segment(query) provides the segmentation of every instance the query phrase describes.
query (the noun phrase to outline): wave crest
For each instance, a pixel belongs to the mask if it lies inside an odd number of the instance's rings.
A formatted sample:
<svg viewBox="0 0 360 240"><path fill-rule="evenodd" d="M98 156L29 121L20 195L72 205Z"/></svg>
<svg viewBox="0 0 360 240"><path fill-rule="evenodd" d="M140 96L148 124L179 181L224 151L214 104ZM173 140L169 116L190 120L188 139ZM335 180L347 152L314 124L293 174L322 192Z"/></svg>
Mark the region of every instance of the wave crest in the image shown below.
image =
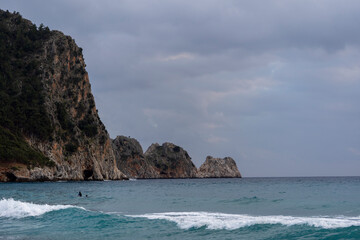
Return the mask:
<svg viewBox="0 0 360 240"><path fill-rule="evenodd" d="M208 229L221 229L232 230L258 224L280 224L288 226L297 225L307 225L315 227L330 229L331 228L344 228L352 226L360 226L360 217L347 217L343 216L333 217L304 217L284 216L280 215L274 216L255 216L235 214L214 213L204 212L169 212L167 213L156 213L140 215L132 215L128 217L140 217L150 219L161 219L175 222L182 229L206 227Z"/></svg>
<svg viewBox="0 0 360 240"><path fill-rule="evenodd" d="M38 216L44 214L48 212L55 211L63 209L72 208L80 208L75 206L69 205L55 205L41 204L37 204L19 201L10 198L8 199L4 199L0 200L0 217L17 218L21 218L33 216Z"/></svg>

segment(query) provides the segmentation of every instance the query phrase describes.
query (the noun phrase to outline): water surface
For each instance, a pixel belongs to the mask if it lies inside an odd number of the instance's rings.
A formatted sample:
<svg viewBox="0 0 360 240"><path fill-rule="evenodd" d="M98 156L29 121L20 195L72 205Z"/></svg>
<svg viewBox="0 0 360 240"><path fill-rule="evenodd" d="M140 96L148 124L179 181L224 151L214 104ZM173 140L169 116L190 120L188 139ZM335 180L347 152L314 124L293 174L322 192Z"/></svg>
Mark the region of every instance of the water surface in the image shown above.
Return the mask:
<svg viewBox="0 0 360 240"><path fill-rule="evenodd" d="M327 178L267 178L154 180L87 182L21 183L0 183L0 239L171 239L344 239L360 239L360 177L331 177ZM80 190L84 197L76 196Z"/></svg>

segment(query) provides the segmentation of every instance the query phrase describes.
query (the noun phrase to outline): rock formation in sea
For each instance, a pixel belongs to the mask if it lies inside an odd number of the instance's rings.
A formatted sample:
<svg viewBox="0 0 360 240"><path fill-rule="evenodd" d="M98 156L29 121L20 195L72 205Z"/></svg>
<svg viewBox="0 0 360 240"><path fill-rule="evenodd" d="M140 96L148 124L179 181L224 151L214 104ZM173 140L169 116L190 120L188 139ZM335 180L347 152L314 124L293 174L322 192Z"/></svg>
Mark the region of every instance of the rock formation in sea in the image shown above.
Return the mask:
<svg viewBox="0 0 360 240"><path fill-rule="evenodd" d="M73 39L58 31L51 31L42 25L37 27L17 13L11 13L0 10L0 73L0 94L1 98L0 109L0 181L76 180L90 180L121 179L127 177L117 167L111 141L105 128L98 115L85 66L82 49L78 47Z"/></svg>
<svg viewBox="0 0 360 240"><path fill-rule="evenodd" d="M197 170L190 157L186 151L182 148L172 143L165 142L161 146L157 143L152 144L145 153L145 157L149 162L153 164L154 168L159 172L160 178L195 178L197 174Z"/></svg>
<svg viewBox="0 0 360 240"><path fill-rule="evenodd" d="M151 178L219 178L223 177L230 178L240 178L241 176L234 160L229 157L223 159L219 158L213 158L209 156L199 169L196 168L187 152L182 148L172 143L165 143L161 146L156 143L152 144L144 155L141 145L136 139L123 136L119 136L112 142L118 168L129 177L138 179Z"/></svg>
<svg viewBox="0 0 360 240"><path fill-rule="evenodd" d="M231 157L219 158L214 158L211 156L207 156L206 160L205 161L200 167L198 171L198 175L196 175L200 178L241 178L241 175L236 165L236 163Z"/></svg>
<svg viewBox="0 0 360 240"><path fill-rule="evenodd" d="M130 178L144 179L151 178L160 178L160 173L154 168L154 164L146 159L144 155L143 150L140 144L136 139L128 137L122 136L117 136L112 142L113 148L115 155L116 159L117 167Z"/></svg>

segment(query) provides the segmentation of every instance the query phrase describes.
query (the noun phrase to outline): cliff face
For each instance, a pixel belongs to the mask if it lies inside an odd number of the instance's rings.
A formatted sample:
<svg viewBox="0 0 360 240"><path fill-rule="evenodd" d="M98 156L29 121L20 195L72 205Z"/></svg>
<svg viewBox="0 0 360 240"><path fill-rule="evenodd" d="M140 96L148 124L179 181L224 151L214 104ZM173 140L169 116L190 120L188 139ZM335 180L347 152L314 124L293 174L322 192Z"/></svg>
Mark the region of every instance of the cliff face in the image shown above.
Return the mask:
<svg viewBox="0 0 360 240"><path fill-rule="evenodd" d="M159 172L161 178L192 178L196 177L197 170L190 157L186 151L180 147L175 145L171 143L165 143L161 146L156 143L151 145L145 153L145 157L149 162L153 164L155 169Z"/></svg>
<svg viewBox="0 0 360 240"><path fill-rule="evenodd" d="M236 163L231 157L219 158L214 158L210 156L207 156L206 160L200 167L198 171L198 177L201 178L241 178L241 175L236 165Z"/></svg>
<svg viewBox="0 0 360 240"><path fill-rule="evenodd" d="M2 72L10 72L1 78L1 89L9 100L9 105L3 104L2 108L16 116L12 103L16 97L20 96L17 102L26 109L33 98L26 98L27 92L36 87L35 96L40 96L39 101L33 105L39 108L41 113L26 111L24 123L17 123L16 118L7 120L12 124L2 122L0 130L5 142L0 150L0 180L88 180L121 179L126 176L117 169L110 138L103 124L98 116L81 49L76 45L74 40L58 31L50 31L46 28L41 27L37 28L18 14L11 14L1 11L1 34L5 33L7 38L5 44L9 45L2 49L2 56L13 43L21 40L16 36L23 34L24 41L32 43L30 50L14 48L13 52L8 52L8 58L2 66L12 65L6 69L1 69ZM39 163L36 156L30 159L17 157L16 153L5 151L5 148L11 150L14 146L24 151L34 152L43 158L45 163ZM22 65L26 64L25 70L32 74L19 75L14 72L19 70L11 66L20 61ZM26 126L26 121L33 121L32 125ZM17 144L9 145L10 140ZM18 152L15 147L14 152Z"/></svg>
<svg viewBox="0 0 360 240"><path fill-rule="evenodd" d="M85 69L85 64L81 51L71 38L55 31L48 40L44 43L43 52L40 58L42 73L41 77L46 95L45 98L45 106L54 127L53 141L43 143L39 141L28 139L28 142L35 147L40 147L42 151L52 160L56 163L56 169L54 173L54 177L61 178L82 180L91 179L97 180L110 179L117 179L121 178L121 174L116 167L115 157L112 151L111 142L107 132L97 113L94 98L92 94L88 75Z"/></svg>
<svg viewBox="0 0 360 240"><path fill-rule="evenodd" d="M146 179L149 178L160 178L159 172L155 169L153 164L146 159L144 155L143 150L140 144L136 139L128 137L122 136L118 136L112 142L118 169L119 169L129 177L132 178Z"/></svg>

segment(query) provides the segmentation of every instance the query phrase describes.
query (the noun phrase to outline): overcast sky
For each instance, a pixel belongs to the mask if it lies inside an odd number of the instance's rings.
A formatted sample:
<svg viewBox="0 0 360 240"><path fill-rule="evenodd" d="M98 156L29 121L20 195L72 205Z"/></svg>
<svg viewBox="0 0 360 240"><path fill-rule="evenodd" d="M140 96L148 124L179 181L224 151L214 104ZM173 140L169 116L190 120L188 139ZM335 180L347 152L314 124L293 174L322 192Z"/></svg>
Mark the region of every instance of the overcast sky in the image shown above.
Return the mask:
<svg viewBox="0 0 360 240"><path fill-rule="evenodd" d="M1 0L0 8L4 10L17 11L38 25L42 23L54 30L59 30L73 37L78 45L82 47L99 114L111 136L124 135L137 138L145 151L151 143L172 142L186 149L197 167L210 155L217 157L231 156L236 160L239 170L245 177L258 176L301 176L360 175L360 0L311 0L225 1L201 0L193 1L175 0L167 1L139 0L135 1L43 0Z"/></svg>

